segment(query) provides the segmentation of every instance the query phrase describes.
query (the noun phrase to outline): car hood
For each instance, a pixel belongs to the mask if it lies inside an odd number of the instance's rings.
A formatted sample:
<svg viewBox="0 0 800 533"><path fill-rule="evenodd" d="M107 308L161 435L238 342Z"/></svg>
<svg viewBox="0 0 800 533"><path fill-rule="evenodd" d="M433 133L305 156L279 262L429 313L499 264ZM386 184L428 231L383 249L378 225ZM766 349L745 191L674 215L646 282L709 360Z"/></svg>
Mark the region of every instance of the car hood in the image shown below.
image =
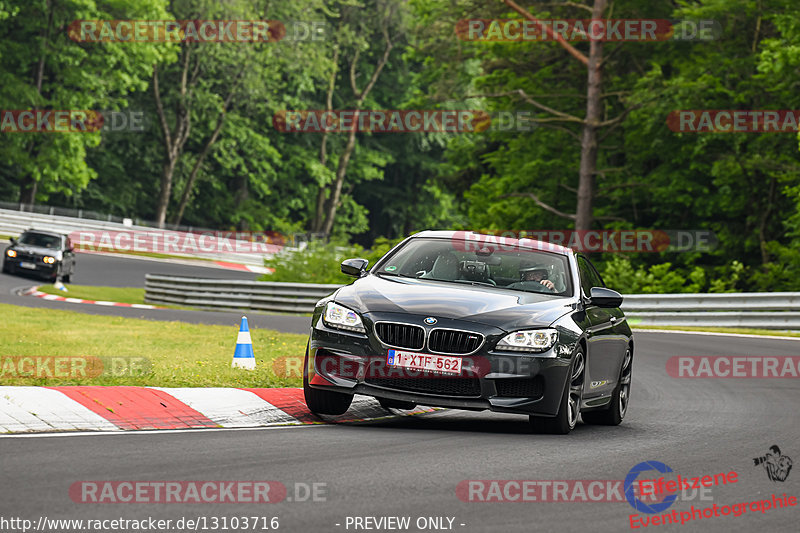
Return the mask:
<svg viewBox="0 0 800 533"><path fill-rule="evenodd" d="M44 247L21 244L18 243L9 247L9 248L17 251L18 252L39 255L47 255L55 257L58 257L60 252L59 250Z"/></svg>
<svg viewBox="0 0 800 533"><path fill-rule="evenodd" d="M574 308L575 299L471 285L406 278L383 278L373 275L368 275L341 289L335 294L335 301L352 308L363 314L384 312L405 313L476 322L494 326L507 331L528 327L546 327Z"/></svg>

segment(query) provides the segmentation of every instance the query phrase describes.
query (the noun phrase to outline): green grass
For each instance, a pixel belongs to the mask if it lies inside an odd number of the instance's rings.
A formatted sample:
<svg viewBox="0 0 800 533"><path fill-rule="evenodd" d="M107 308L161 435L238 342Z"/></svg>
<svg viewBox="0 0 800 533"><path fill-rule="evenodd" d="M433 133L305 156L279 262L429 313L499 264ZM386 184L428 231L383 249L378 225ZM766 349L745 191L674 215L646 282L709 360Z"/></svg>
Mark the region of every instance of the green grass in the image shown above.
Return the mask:
<svg viewBox="0 0 800 533"><path fill-rule="evenodd" d="M119 303L144 304L144 299L145 289L139 288L100 287L67 284L68 293L55 288L53 284L40 286L39 290L44 293L87 300L119 302Z"/></svg>
<svg viewBox="0 0 800 533"><path fill-rule="evenodd" d="M0 360L0 385L124 385L182 387L296 387L303 383L296 373L285 377L286 358L291 358L292 368L301 368L307 340L305 335L283 333L264 329L250 329L256 358L256 369L252 371L231 368L231 362L236 343L238 324L227 326L203 325L90 315L69 311L28 308L0 304L0 339L4 340ZM20 371L30 372L30 365L21 367L21 357L49 357L102 357L105 371L97 376L69 375L62 377L21 376ZM117 359L118 369L124 370L133 361L143 370L113 372L110 357L131 358L145 358L145 365L141 360ZM89 359L89 369L93 360Z"/></svg>
<svg viewBox="0 0 800 533"><path fill-rule="evenodd" d="M800 337L800 332L796 331L774 330L770 330L750 328L705 327L685 326L643 326L631 324L632 329L637 330L671 330L694 331L720 333L727 333L770 336L779 336Z"/></svg>

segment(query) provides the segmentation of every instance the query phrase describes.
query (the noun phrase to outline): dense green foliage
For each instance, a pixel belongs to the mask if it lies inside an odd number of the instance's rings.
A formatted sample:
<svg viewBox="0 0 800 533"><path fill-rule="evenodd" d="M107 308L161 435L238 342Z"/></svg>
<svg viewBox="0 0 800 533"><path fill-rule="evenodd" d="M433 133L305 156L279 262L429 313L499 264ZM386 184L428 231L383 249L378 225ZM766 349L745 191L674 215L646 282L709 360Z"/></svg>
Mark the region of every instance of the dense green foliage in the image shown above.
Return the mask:
<svg viewBox="0 0 800 533"><path fill-rule="evenodd" d="M212 228L307 232L319 226L320 207L330 202L348 139L347 133L282 133L272 126L273 114L285 109L338 109L474 109L530 112L537 126L531 131L488 131L481 133L358 133L346 169L329 243L313 243L303 254L278 256L268 263L277 270L272 279L332 283L347 282L337 271L341 258L378 253L391 240L425 228L512 230L573 228L581 146L581 119L586 112L587 70L555 42L466 42L455 35L457 21L472 18L519 18L501 0L298 0L294 2L182 0L0 0L0 109L131 109L145 112L145 131L78 134L0 133L0 200L44 203L156 220L165 173L165 138L152 83L156 69L164 120L173 133L183 119L191 123L190 133L174 158L165 221ZM600 130L593 208L594 228L712 229L720 244L710 252L598 255L606 281L629 292L800 290L800 151L795 133L685 133L670 131L666 119L671 111L686 109L800 109L800 4L795 0L617 0L604 15L616 19L713 19L722 32L713 41L605 42L602 97L605 126ZM70 40L65 29L75 19L171 19L273 19L287 21L325 22L323 38L255 44L81 43ZM539 18L588 18L593 0L558 2L530 0L522 5ZM387 54L386 61L360 104L359 95ZM590 44L581 42L574 47L586 55Z"/></svg>

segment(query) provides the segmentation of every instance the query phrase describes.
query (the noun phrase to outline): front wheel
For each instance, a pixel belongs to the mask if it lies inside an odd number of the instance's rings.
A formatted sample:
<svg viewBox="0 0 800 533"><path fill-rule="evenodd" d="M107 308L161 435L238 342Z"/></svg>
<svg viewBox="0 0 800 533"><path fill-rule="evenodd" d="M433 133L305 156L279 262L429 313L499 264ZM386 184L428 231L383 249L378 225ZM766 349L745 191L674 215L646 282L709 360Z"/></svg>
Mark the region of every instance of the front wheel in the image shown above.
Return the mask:
<svg viewBox="0 0 800 533"><path fill-rule="evenodd" d="M349 408L352 402L353 395L331 391L311 388L309 384L308 374L309 352L308 347L307 348L304 365L303 376L304 396L306 404L310 411L315 414L336 415L344 414Z"/></svg>
<svg viewBox="0 0 800 533"><path fill-rule="evenodd" d="M582 414L583 421L588 424L599 425L619 425L622 421L627 411L629 402L632 370L632 354L629 347L625 354L623 363L620 372L620 378L618 383L613 392L611 401L608 408L598 411L593 411Z"/></svg>
<svg viewBox="0 0 800 533"><path fill-rule="evenodd" d="M580 412L583 390L585 371L585 358L583 350L580 346L574 355L570 373L563 392L558 414L554 417L545 417L530 415L530 422L534 432L552 434L568 434L576 425Z"/></svg>

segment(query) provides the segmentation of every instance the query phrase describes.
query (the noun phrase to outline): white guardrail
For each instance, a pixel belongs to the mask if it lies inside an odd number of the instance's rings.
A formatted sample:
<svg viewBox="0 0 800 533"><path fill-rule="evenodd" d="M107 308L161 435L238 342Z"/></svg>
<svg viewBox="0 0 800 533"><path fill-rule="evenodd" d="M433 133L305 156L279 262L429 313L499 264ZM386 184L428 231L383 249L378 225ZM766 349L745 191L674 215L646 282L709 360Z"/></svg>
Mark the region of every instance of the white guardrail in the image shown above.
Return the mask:
<svg viewBox="0 0 800 533"><path fill-rule="evenodd" d="M150 245L155 241L163 243L174 243L197 242L197 234L193 233L135 225L129 219L124 223L66 216L5 209L0 209L0 235L17 236L27 229L37 229L73 235L73 245L96 246L100 243L100 251L104 246L100 238L101 232L108 232L111 240L121 233L146 237L145 241ZM238 253L234 250L247 250L252 248L251 242L235 240L236 233L231 233L230 246L208 252L200 250L182 254L178 245L172 250L156 250L170 255L183 256L188 258L197 257L241 264L264 266L264 256L270 254L252 253ZM281 248L274 245L264 245L267 250L276 252ZM81 241L81 232L86 232L92 241ZM112 246L108 251L114 251Z"/></svg>
<svg viewBox="0 0 800 533"><path fill-rule="evenodd" d="M625 296L622 307L632 326L668 326L743 327L786 330L800 330L800 293L777 292L770 293L676 294L638 294ZM243 281L196 278L146 274L145 302L153 304L177 304L211 309L272 311L295 313L311 313L316 302L336 290L341 285Z"/></svg>

